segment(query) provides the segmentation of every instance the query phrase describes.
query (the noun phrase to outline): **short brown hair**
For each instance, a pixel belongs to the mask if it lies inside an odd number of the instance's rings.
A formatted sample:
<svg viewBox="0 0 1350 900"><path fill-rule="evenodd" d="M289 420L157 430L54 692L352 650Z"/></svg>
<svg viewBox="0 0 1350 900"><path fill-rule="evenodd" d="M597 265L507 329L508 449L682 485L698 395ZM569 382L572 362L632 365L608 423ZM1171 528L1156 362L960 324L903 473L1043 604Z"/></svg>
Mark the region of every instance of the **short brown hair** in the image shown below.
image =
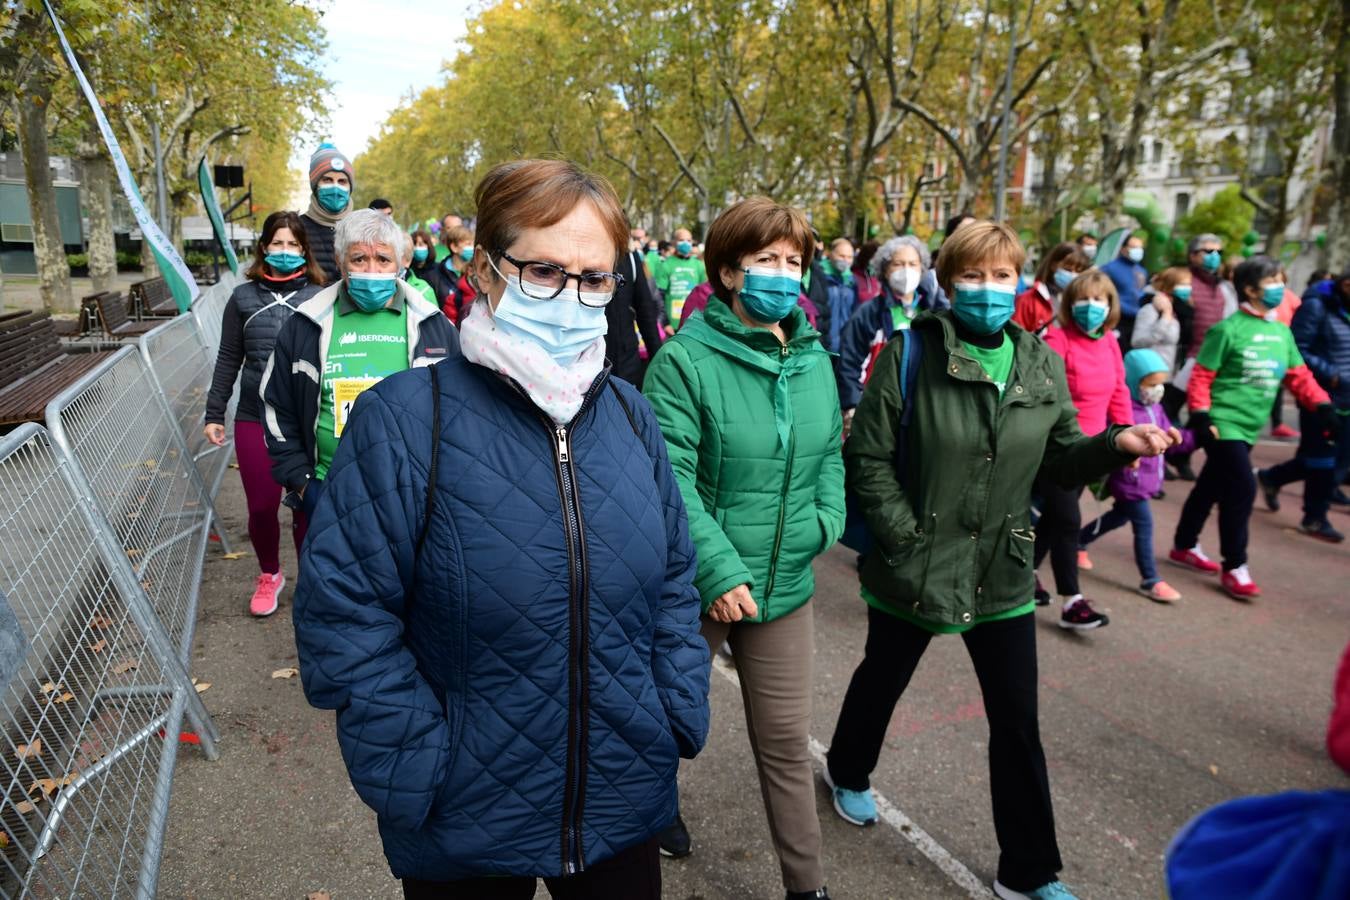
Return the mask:
<svg viewBox="0 0 1350 900"><path fill-rule="evenodd" d="M814 240L809 222L802 210L778 204L765 196L743 199L724 211L711 225L706 236L704 259L707 276L716 297L729 304L732 292L723 284L720 273L724 267L735 271L739 269L741 257L784 239L801 249L803 273L809 268L814 252Z"/></svg>
<svg viewBox="0 0 1350 900"><path fill-rule="evenodd" d="M301 248L301 252L306 261L304 271L310 284L320 286L326 284L326 276L310 250L307 233L299 214L293 211L283 210L273 212L265 219L259 239L255 245L254 260L245 273L245 277L256 282L265 276L265 267L266 246L271 243L277 231L284 227L289 229Z"/></svg>
<svg viewBox="0 0 1350 900"><path fill-rule="evenodd" d="M1026 259L1026 252L1016 233L1006 224L987 221L975 221L956 230L944 242L938 255L937 276L938 283L950 297L953 290L952 285L955 276L965 267L991 259L1005 258L1019 273Z"/></svg>
<svg viewBox="0 0 1350 900"><path fill-rule="evenodd" d="M1156 273L1153 277L1151 283L1154 289L1170 296L1181 280L1183 276L1190 276L1190 268L1183 266L1173 266Z"/></svg>
<svg viewBox="0 0 1350 900"><path fill-rule="evenodd" d="M1063 292L1057 317L1060 326L1066 328L1073 321L1072 307L1075 302L1086 299L1107 299L1109 306L1108 314L1103 327L1103 333L1111 331L1118 324L1120 317L1120 306L1118 294L1113 282L1103 271L1093 268L1079 275Z"/></svg>
<svg viewBox="0 0 1350 900"><path fill-rule="evenodd" d="M466 227L462 226L453 226L447 229L442 229L441 236L442 242L447 248L454 244L460 244L474 240L474 233Z"/></svg>
<svg viewBox="0 0 1350 900"><path fill-rule="evenodd" d="M544 228L557 223L584 201L594 206L615 249L615 261L628 245L629 229L627 218L612 186L605 178L585 171L570 161L557 159L527 159L502 163L492 168L477 185L475 192L478 244L494 257L513 243L525 228Z"/></svg>
<svg viewBox="0 0 1350 900"><path fill-rule="evenodd" d="M1052 284L1055 270L1066 265L1071 265L1080 273L1092 267L1092 261L1077 243L1065 242L1057 245L1048 252L1041 262L1036 273L1036 280L1047 285Z"/></svg>

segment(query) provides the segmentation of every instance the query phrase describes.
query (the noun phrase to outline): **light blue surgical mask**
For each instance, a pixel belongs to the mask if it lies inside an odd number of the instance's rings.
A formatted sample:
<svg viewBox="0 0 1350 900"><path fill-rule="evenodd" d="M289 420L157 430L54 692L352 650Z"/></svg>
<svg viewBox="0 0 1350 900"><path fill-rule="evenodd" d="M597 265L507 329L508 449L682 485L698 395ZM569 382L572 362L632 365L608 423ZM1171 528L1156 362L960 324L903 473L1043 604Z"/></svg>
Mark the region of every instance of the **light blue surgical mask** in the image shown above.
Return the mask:
<svg viewBox="0 0 1350 900"><path fill-rule="evenodd" d="M1077 273L1061 268L1057 268L1054 273L1053 278L1056 288L1061 291L1065 290L1077 276Z"/></svg>
<svg viewBox="0 0 1350 900"><path fill-rule="evenodd" d="M1016 291L1015 286L992 282L975 283L959 282L953 284L955 294L952 305L954 316L968 329L977 334L991 334L1000 329L1009 321L1014 311Z"/></svg>
<svg viewBox="0 0 1350 900"><path fill-rule="evenodd" d="M338 185L322 185L318 188L316 196L321 207L331 213L339 213L348 206L350 194L349 189Z"/></svg>
<svg viewBox="0 0 1350 900"><path fill-rule="evenodd" d="M692 245L690 241L682 240L677 242L676 249L677 254L684 256L688 256L692 251Z"/></svg>
<svg viewBox="0 0 1350 900"><path fill-rule="evenodd" d="M305 265L305 256L286 252L273 252L265 255L264 260L273 270L281 274L291 274Z"/></svg>
<svg viewBox="0 0 1350 900"><path fill-rule="evenodd" d="M1141 247L1132 247L1127 249L1126 254L1127 258L1131 261L1137 263L1141 262L1144 256L1144 249Z"/></svg>
<svg viewBox="0 0 1350 900"><path fill-rule="evenodd" d="M1282 283L1281 284L1268 285L1262 288L1262 303L1268 309L1275 309L1283 302L1285 293L1285 287Z"/></svg>
<svg viewBox="0 0 1350 900"><path fill-rule="evenodd" d="M1072 310L1072 315L1075 322L1088 336L1095 339L1102 336L1102 328L1107 318L1109 311L1109 304L1100 300L1091 299L1074 303Z"/></svg>
<svg viewBox="0 0 1350 900"><path fill-rule="evenodd" d="M397 288L397 275L393 273L367 273L349 272L347 276L347 288L349 296L360 310L367 313L373 312L384 307L394 295Z"/></svg>
<svg viewBox="0 0 1350 900"><path fill-rule="evenodd" d="M474 250L472 246L462 248L458 255L461 260L466 263L471 261L474 255Z"/></svg>
<svg viewBox="0 0 1350 900"><path fill-rule="evenodd" d="M1210 273L1217 272L1221 265L1221 255L1219 250L1212 250L1204 253L1202 261L1203 268Z"/></svg>
<svg viewBox="0 0 1350 900"><path fill-rule="evenodd" d="M580 354L607 333L608 325L604 306L588 306L576 301L574 294L567 290L552 300L536 300L524 294L518 275L505 276L506 288L493 313L496 324L502 330L540 346L561 366L571 365ZM612 294L594 297L594 302L606 303Z"/></svg>
<svg viewBox="0 0 1350 900"><path fill-rule="evenodd" d="M429 249L423 246L413 248L413 258L416 263L421 264L427 260L429 256Z"/></svg>
<svg viewBox="0 0 1350 900"><path fill-rule="evenodd" d="M796 306L801 287L799 276L782 269L763 267L749 267L744 269L745 275L739 298L747 313L756 321L766 324L777 323L786 317Z"/></svg>
<svg viewBox="0 0 1350 900"><path fill-rule="evenodd" d="M1189 285L1177 285L1172 292L1172 296L1176 299L1184 302L1189 300L1192 294L1192 287Z"/></svg>

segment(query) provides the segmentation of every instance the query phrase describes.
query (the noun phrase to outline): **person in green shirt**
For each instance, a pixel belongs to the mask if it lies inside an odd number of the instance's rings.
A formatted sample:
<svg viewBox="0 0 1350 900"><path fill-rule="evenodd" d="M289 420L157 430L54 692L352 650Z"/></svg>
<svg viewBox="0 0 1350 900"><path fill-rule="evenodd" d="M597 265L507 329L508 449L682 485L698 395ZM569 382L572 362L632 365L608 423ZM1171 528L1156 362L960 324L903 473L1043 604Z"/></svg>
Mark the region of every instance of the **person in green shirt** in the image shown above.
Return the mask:
<svg viewBox="0 0 1350 900"><path fill-rule="evenodd" d="M674 254L663 261L655 274L657 287L662 295L668 334L674 334L676 326L680 321L685 300L693 289L707 280L706 270L703 261L693 256L692 233L687 229L676 229Z"/></svg>
<svg viewBox="0 0 1350 900"><path fill-rule="evenodd" d="M1001 852L994 892L1001 898L1073 898L1055 876L1061 866L1044 755L1039 738L1032 558L1035 534L1030 522L1031 486L1041 468L1065 484L1086 483L1140 456L1158 456L1181 437L1152 425L1114 426L1091 438L1080 431L1062 360L1040 340L1012 322L1017 278L1026 255L1014 231L1004 224L970 222L943 245L936 280L952 301L952 309L921 313L881 350L857 408L844 453L848 484L871 534L872 548L863 556L860 578L869 621L864 657L851 678L828 753L826 775L837 813L851 824L868 825L877 818L868 778L877 763L892 712L933 636L960 633L975 667L990 728L989 759L995 826ZM901 365L909 341L921 345L917 375L902 388Z"/></svg>
<svg viewBox="0 0 1350 900"><path fill-rule="evenodd" d="M1198 541L1212 506L1218 505L1223 590L1236 599L1251 599L1261 594L1247 567L1248 524L1257 489L1249 453L1268 417L1279 387L1283 382L1306 410L1316 410L1322 429L1333 434L1339 426L1330 400L1305 364L1288 327L1275 318L1274 310L1284 299L1285 284L1278 262L1266 256L1255 256L1237 266L1232 281L1241 303L1237 312L1208 329L1187 387L1187 400L1191 413L1188 425L1206 452L1206 463L1182 509L1169 560L1206 574L1218 574L1221 567L1203 554Z"/></svg>
<svg viewBox="0 0 1350 900"><path fill-rule="evenodd" d="M415 264L418 260L415 255L418 249L422 250L423 262L427 257L427 252L425 248L415 248L415 235L409 235L410 239L407 244L404 256L402 260L402 279L431 303L436 303L436 295L431 285L417 275Z"/></svg>

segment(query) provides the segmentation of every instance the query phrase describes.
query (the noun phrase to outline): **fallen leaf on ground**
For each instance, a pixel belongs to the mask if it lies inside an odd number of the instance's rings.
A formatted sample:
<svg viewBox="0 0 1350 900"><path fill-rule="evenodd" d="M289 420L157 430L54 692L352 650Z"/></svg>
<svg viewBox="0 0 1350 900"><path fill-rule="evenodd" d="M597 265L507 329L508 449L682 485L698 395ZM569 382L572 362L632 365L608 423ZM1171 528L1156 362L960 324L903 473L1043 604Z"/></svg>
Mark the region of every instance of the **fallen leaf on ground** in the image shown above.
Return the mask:
<svg viewBox="0 0 1350 900"><path fill-rule="evenodd" d="M297 667L288 667L273 671L271 675L272 679L288 679L297 676L299 673Z"/></svg>
<svg viewBox="0 0 1350 900"><path fill-rule="evenodd" d="M222 554L222 558L228 560L237 560L245 557L249 554L243 551L236 551L234 552L226 553Z"/></svg>
<svg viewBox="0 0 1350 900"><path fill-rule="evenodd" d="M64 704L74 699L73 693L67 691L62 693L59 697L56 697L53 701L54 704Z"/></svg>
<svg viewBox="0 0 1350 900"><path fill-rule="evenodd" d="M137 548L127 548L126 551L127 556L133 559L138 556L143 552Z"/></svg>
<svg viewBox="0 0 1350 900"><path fill-rule="evenodd" d="M96 616L90 623L92 627L102 629L110 628L112 624L111 620L104 616ZM140 553L140 550L128 550L128 554L135 553Z"/></svg>
<svg viewBox="0 0 1350 900"><path fill-rule="evenodd" d="M6 832L0 831L0 850L7 849L11 842L10 836Z"/></svg>
<svg viewBox="0 0 1350 900"><path fill-rule="evenodd" d="M16 755L19 760L25 759L34 758L40 756L42 749L42 743L40 737L34 740L29 744L19 744L16 748Z"/></svg>
<svg viewBox="0 0 1350 900"><path fill-rule="evenodd" d="M156 468L158 464L157 460L153 459L147 459L144 464L147 468L152 470Z"/></svg>
<svg viewBox="0 0 1350 900"><path fill-rule="evenodd" d="M212 686L211 683L205 682L197 682L194 678L194 686L197 693L200 694L206 691Z"/></svg>
<svg viewBox="0 0 1350 900"><path fill-rule="evenodd" d="M34 781L30 786L27 793L31 796L40 791L42 796L49 796L56 792L58 786L56 780L49 778L41 778Z"/></svg>
<svg viewBox="0 0 1350 900"><path fill-rule="evenodd" d="M1209 770L1212 775L1217 776L1219 772L1217 765L1210 764Z"/></svg>
<svg viewBox="0 0 1350 900"><path fill-rule="evenodd" d="M90 650L96 653L102 652L106 648L107 644L106 639L102 639L88 646Z"/></svg>
<svg viewBox="0 0 1350 900"><path fill-rule="evenodd" d="M233 462L229 463L228 467L232 469L238 469L239 467L238 463L236 462Z"/></svg>
<svg viewBox="0 0 1350 900"><path fill-rule="evenodd" d="M50 681L43 684L40 689L43 694L49 694L53 692L57 689L57 685Z"/></svg>
<svg viewBox="0 0 1350 900"><path fill-rule="evenodd" d="M134 669L138 668L138 660L134 659L129 659L115 665L112 669L113 674L123 674Z"/></svg>
<svg viewBox="0 0 1350 900"><path fill-rule="evenodd" d="M64 776L61 781L61 786L67 786L75 782L80 776L80 772L76 771Z"/></svg>
<svg viewBox="0 0 1350 900"><path fill-rule="evenodd" d="M36 810L36 804L27 800L16 803L14 807L17 813L24 815L31 813Z"/></svg>
<svg viewBox="0 0 1350 900"><path fill-rule="evenodd" d="M306 900L331 900L331 896L329 892L325 891L317 891L307 893Z"/></svg>

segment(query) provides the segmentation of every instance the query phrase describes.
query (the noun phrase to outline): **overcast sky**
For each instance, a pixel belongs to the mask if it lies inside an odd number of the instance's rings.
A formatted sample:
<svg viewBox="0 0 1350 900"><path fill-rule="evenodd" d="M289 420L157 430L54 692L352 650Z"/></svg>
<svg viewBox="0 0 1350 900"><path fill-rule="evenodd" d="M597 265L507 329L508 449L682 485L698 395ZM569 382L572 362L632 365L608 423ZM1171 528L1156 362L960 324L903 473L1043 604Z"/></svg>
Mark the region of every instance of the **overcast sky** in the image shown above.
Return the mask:
<svg viewBox="0 0 1350 900"><path fill-rule="evenodd" d="M333 0L323 19L330 47L324 63L324 74L334 82L328 139L349 159L360 154L386 117L411 88L415 94L440 79L442 63L453 58L472 9L480 5L472 0L382 0L377 4L355 0ZM296 147L291 165L306 172L312 147ZM308 185L303 184L302 193L308 195Z"/></svg>

